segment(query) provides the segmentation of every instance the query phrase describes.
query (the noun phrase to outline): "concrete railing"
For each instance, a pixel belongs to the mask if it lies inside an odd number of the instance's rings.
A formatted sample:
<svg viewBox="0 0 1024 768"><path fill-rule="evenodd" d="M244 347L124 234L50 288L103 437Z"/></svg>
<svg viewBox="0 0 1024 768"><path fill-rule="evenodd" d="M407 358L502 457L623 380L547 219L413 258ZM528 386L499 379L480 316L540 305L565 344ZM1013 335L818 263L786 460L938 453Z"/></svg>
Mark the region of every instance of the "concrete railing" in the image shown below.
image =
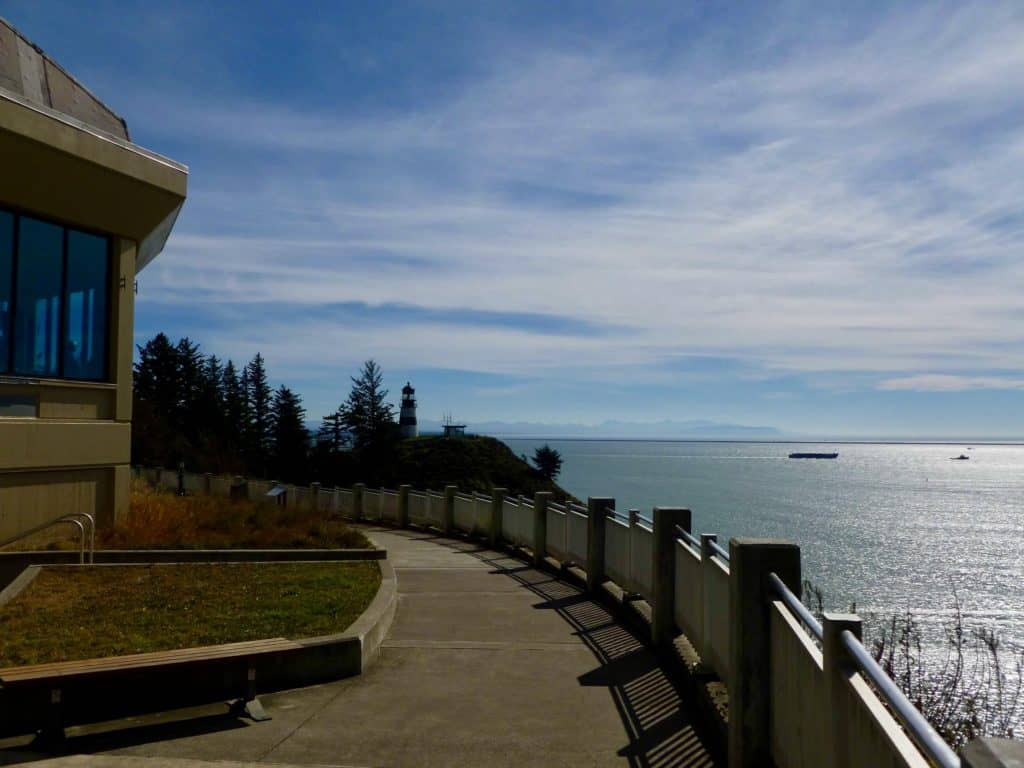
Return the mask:
<svg viewBox="0 0 1024 768"><path fill-rule="evenodd" d="M529 550L537 563L545 558L583 569L590 589L603 589L613 581L629 601L645 600L650 608L652 642L669 647L682 634L699 657L698 674L717 676L728 688L728 751L730 767L772 765L782 768L880 766L897 768L1008 766L1013 762L992 762L992 755L1015 755L1019 744L988 740L974 742L957 758L872 660L860 641L860 620L856 616L827 614L820 625L800 602L801 574L799 547L786 541L734 538L725 549L712 534L693 536L689 509L657 507L648 522L635 510L617 514L614 499L590 498L586 507L574 502L554 503L548 493L511 497L496 488L493 495L460 493L453 485L438 491L369 489L359 483L350 489L322 489L315 483L308 490L288 486L284 504L310 506L354 519L431 527L447 534L462 533ZM258 498L275 485L271 482L191 475L184 478L185 491L230 495L245 483L247 498ZM177 472L141 469L136 474L161 487L178 488Z"/></svg>

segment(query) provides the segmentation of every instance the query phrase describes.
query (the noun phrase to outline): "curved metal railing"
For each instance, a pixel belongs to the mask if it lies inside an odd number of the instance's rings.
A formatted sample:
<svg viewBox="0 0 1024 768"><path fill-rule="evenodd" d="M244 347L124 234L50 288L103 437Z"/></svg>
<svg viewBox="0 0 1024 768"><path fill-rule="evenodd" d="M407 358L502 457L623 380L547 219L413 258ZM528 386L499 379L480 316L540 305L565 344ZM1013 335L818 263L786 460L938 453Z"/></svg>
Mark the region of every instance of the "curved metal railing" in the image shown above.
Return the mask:
<svg viewBox="0 0 1024 768"><path fill-rule="evenodd" d="M716 540L711 540L709 544L712 554L718 557L725 562L729 564L730 558L729 551L722 547Z"/></svg>
<svg viewBox="0 0 1024 768"><path fill-rule="evenodd" d="M823 639L823 629L821 624L817 619L803 603L784 583L775 573L770 573L769 582L776 594L788 608L804 625L820 643Z"/></svg>
<svg viewBox="0 0 1024 768"><path fill-rule="evenodd" d="M80 563L85 565L87 552L89 564L94 562L95 544L95 519L91 514L83 512L74 512L64 514L26 530L0 542L0 549L54 526L63 523L74 525L79 529L79 545ZM88 521L88 534L83 519Z"/></svg>
<svg viewBox="0 0 1024 768"><path fill-rule="evenodd" d="M840 632L840 639L844 648L860 672L868 679L896 717L910 737L928 758L941 768L960 768L961 762L952 749L939 735L922 714L909 700L871 655L856 636L848 630Z"/></svg>
<svg viewBox="0 0 1024 768"><path fill-rule="evenodd" d="M914 743L930 761L941 768L960 768L961 762L953 750L941 737L872 656L857 637L847 629L840 633L840 640L846 653L856 668L870 683ZM823 641L823 627L801 600L789 589L775 573L770 573L769 583L777 596L819 642Z"/></svg>

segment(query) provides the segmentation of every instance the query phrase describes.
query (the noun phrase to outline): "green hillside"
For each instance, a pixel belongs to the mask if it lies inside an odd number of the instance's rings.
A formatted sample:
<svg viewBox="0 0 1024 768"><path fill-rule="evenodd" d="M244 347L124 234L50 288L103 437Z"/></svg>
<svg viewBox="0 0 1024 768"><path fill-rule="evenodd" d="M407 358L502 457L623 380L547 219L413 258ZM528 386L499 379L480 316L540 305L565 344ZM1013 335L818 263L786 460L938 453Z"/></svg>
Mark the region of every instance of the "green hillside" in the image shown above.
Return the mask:
<svg viewBox="0 0 1024 768"><path fill-rule="evenodd" d="M546 480L502 442L490 437L470 437L451 439L436 437L424 437L399 443L393 466L381 469L387 479L384 484L392 486L406 482L417 488L439 489L448 484L457 485L461 491L477 491L489 493L493 487L506 487L510 495L531 495L537 491L553 491L556 500L565 500L567 492L555 483Z"/></svg>

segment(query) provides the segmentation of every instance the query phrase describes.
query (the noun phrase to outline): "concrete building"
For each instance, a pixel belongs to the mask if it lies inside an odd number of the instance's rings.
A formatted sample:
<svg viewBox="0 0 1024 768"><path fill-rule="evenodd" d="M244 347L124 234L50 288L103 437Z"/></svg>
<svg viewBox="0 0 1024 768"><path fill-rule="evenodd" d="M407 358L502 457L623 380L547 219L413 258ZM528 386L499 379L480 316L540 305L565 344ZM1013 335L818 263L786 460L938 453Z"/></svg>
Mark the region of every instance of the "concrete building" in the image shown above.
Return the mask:
<svg viewBox="0 0 1024 768"><path fill-rule="evenodd" d="M137 273L161 252L186 197L187 168L131 143L125 122L7 22L0 19L0 300L0 540L71 510L95 513L101 527L128 513L134 284Z"/></svg>
<svg viewBox="0 0 1024 768"><path fill-rule="evenodd" d="M400 429L400 434L402 438L414 438L418 436L418 428L416 416L416 407L415 390L408 381L402 390L402 394L399 423Z"/></svg>

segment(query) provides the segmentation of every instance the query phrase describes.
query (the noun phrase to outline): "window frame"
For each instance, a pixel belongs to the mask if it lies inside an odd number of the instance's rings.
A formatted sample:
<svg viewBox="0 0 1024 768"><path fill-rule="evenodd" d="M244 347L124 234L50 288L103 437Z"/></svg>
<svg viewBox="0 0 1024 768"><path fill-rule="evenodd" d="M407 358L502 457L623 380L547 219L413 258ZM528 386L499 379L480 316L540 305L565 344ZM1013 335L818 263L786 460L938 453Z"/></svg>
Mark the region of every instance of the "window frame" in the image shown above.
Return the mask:
<svg viewBox="0 0 1024 768"><path fill-rule="evenodd" d="M12 249L12 259L10 279L11 295L9 313L9 344L5 370L0 373L0 379L63 381L90 384L112 384L114 376L111 368L112 336L116 291L113 282L113 273L116 236L102 231L70 224L1 202L0 210L13 216ZM58 335L57 374L35 375L15 372L15 353L17 342L15 331L16 320L20 250L21 220L26 217L61 228L61 302ZM67 295L68 277L68 250L69 234L71 230L102 238L106 243L106 256L103 280L106 290L106 297L102 377L96 378L72 377L65 375L65 356L70 306Z"/></svg>

